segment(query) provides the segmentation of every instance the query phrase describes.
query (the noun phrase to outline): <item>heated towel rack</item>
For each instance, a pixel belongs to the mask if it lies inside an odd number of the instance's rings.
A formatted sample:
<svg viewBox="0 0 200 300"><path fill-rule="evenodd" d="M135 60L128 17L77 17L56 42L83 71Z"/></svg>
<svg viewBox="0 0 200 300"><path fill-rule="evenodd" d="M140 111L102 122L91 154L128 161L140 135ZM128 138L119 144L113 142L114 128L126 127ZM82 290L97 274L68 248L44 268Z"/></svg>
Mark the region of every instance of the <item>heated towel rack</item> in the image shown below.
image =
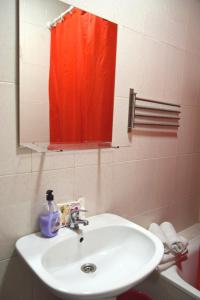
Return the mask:
<svg viewBox="0 0 200 300"><path fill-rule="evenodd" d="M129 95L129 104L128 127L128 133L135 127L147 126L154 127L162 127L169 128L178 129L179 125L180 115L180 105L172 103L158 101L154 100L146 99L139 97L131 87Z"/></svg>

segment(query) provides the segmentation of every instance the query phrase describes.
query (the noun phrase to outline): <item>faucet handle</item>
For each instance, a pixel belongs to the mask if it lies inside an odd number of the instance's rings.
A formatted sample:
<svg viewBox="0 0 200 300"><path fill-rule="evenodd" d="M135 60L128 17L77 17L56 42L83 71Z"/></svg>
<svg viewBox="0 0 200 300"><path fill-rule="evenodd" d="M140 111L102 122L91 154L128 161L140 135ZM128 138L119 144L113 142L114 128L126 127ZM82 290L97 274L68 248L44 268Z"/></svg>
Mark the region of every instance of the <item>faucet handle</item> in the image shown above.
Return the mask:
<svg viewBox="0 0 200 300"><path fill-rule="evenodd" d="M77 207L73 208L70 210L70 213L71 215L76 214L78 216L80 212L86 212L89 210L79 208Z"/></svg>
<svg viewBox="0 0 200 300"><path fill-rule="evenodd" d="M69 227L72 229L79 229L79 224L83 224L85 226L89 224L88 220L84 220L80 218L79 213L82 212L87 212L87 210L85 209L80 208L76 207L72 208L71 207L70 214Z"/></svg>

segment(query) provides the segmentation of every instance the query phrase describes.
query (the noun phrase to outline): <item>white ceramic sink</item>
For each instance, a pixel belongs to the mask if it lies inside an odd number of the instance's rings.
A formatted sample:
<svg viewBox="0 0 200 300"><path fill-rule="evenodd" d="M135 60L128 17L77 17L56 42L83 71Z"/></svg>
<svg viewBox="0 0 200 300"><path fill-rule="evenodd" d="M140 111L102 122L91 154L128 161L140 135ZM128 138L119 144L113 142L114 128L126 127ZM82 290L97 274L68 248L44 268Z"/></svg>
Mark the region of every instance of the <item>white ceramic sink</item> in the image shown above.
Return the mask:
<svg viewBox="0 0 200 300"><path fill-rule="evenodd" d="M159 239L143 228L131 222L116 215L110 214L103 214L88 218L90 224L83 228L83 233L84 241L80 243L80 235L73 231L67 228L62 228L56 237L48 239L44 238L38 233L29 235L21 238L17 241L16 246L18 251L31 268L43 282L51 289L53 293L63 299L74 299L78 300L95 299L100 299L114 297L134 286L152 272L159 263L163 254L163 246ZM81 270L81 266L88 263L96 265L96 271L91 273L85 273Z"/></svg>

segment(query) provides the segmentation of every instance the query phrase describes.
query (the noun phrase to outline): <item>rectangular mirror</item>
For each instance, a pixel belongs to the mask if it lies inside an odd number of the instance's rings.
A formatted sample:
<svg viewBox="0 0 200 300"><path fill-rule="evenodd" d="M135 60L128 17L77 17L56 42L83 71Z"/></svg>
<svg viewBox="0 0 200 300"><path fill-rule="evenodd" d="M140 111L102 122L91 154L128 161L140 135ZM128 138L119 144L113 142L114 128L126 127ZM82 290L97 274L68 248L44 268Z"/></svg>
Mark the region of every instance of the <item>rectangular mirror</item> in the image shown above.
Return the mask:
<svg viewBox="0 0 200 300"><path fill-rule="evenodd" d="M59 0L20 0L19 11L20 46L19 53L19 72L20 126L20 145L29 147L39 151L53 150L84 149L89 148L108 147L112 146L113 128L113 119L114 101L114 97L117 37L117 25L114 23L69 5Z"/></svg>

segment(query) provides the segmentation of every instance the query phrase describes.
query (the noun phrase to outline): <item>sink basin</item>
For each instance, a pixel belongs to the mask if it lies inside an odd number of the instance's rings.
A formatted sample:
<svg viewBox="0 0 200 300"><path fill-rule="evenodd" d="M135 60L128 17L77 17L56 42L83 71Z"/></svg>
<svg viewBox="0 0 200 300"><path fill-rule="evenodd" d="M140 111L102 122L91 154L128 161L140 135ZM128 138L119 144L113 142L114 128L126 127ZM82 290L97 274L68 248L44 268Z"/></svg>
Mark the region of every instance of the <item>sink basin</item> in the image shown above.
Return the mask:
<svg viewBox="0 0 200 300"><path fill-rule="evenodd" d="M83 236L84 240L81 243L81 235L67 228L62 228L56 237L48 239L42 237L38 232L21 238L17 241L16 246L18 251L30 267L50 290L62 299L74 299L78 300L95 299L102 299L116 296L124 292L144 279L147 275L151 273L159 263L162 257L164 251L163 246L159 239L151 233L138 225L116 215L110 214L103 214L88 218L90 224L83 228Z"/></svg>

